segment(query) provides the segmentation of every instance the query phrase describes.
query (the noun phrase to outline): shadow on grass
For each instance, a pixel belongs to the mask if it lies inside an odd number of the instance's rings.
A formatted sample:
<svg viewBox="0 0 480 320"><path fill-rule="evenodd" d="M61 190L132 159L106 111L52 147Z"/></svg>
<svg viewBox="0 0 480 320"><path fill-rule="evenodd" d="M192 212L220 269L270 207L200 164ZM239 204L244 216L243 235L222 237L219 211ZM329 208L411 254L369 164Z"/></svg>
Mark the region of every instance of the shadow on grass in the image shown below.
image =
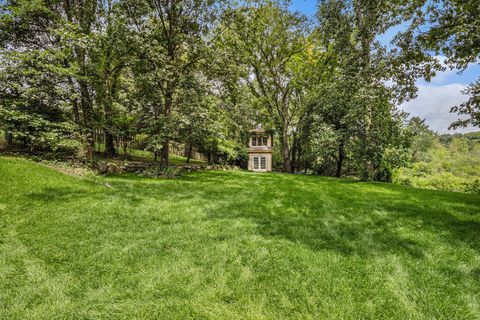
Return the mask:
<svg viewBox="0 0 480 320"><path fill-rule="evenodd" d="M465 244L480 254L480 200L477 196L416 189L384 184L359 183L352 180L276 174L260 175L242 172L201 172L187 175L181 179L167 180L154 180L129 176L116 176L106 178L113 188L107 189L100 185L90 185L99 190L94 192L86 192L81 188L49 188L28 194L29 198L35 201L56 202L61 203L85 197L100 201L106 196L126 202L131 209L148 200L168 201L184 207L195 206L205 209L206 215L203 219L216 222L240 219L247 219L257 224L256 232L266 238L281 239L306 246L314 251L327 250L343 255L374 256L388 254L402 254L421 259L432 247L429 237L441 235L441 240L455 246ZM157 221L157 223L168 223L168 221ZM190 220L182 223L196 223Z"/></svg>

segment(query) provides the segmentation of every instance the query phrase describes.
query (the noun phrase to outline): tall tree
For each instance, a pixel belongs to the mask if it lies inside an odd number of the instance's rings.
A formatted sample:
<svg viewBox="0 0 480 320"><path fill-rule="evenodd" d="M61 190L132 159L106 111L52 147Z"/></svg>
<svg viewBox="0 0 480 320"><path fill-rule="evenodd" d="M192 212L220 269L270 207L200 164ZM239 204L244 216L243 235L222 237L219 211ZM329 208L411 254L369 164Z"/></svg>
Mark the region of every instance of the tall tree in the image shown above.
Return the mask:
<svg viewBox="0 0 480 320"><path fill-rule="evenodd" d="M46 67L57 76L58 85L62 84L72 92L71 104L76 122L81 125L84 139L86 142L88 159L93 160L94 146L94 108L92 94L92 78L90 72L90 57L92 30L97 17L98 0L69 0L45 2L41 1L7 1L2 5L1 36L2 46L9 52L14 52L16 56L24 60L34 58L43 60ZM80 110L83 118L80 122Z"/></svg>
<svg viewBox="0 0 480 320"><path fill-rule="evenodd" d="M129 64L132 57L132 33L128 28L126 13L122 11L119 5L112 0L105 0L100 3L99 10L99 18L96 24L94 40L95 44L92 48L92 72L95 76L94 81L95 96L98 104L103 111L103 119L104 117L103 129L105 140L105 150L104 152L107 157L114 156L116 152L114 144L115 124L115 115L116 113L114 105L119 93L120 81L121 76Z"/></svg>
<svg viewBox="0 0 480 320"><path fill-rule="evenodd" d="M161 140L161 162L164 167L169 165L169 148L172 135L172 111L177 107L177 95L181 87L182 82L197 66L201 59L205 58L205 48L216 20L217 14L221 7L221 2L213 0L202 1L192 0L126 0L123 4L127 11L130 12L131 22L138 32L142 47L139 53L141 60L147 64L147 69L155 76L150 77L150 81L154 81L161 94L156 96L156 101L153 101L154 109L160 111L162 126L157 125L157 135ZM152 83L146 87L152 87Z"/></svg>
<svg viewBox="0 0 480 320"><path fill-rule="evenodd" d="M283 166L283 170L289 173L292 169L291 162L292 158L291 149L292 132L295 128L301 107L300 99L295 96L300 93L295 90L296 64L302 64L301 60L296 58L306 51L309 45L307 39L308 27L306 18L298 13L292 13L286 8L275 2L268 1L253 7L243 7L236 10L234 14L234 21L231 25L230 32L226 33L224 39L228 46L233 52L232 57L234 62L247 66L242 80L248 85L252 93L267 112L278 132L280 141Z"/></svg>
<svg viewBox="0 0 480 320"><path fill-rule="evenodd" d="M430 77L430 70L425 60L417 61L414 56L401 55L397 47L390 49L379 41L378 37L390 28L398 25L407 20L415 6L407 2L384 0L367 1L363 0L320 0L317 15L319 22L318 32L325 46L332 48L334 53L332 57L337 68L334 80L344 85L341 91L349 93L338 100L339 108L324 108L332 125L338 129L347 140L356 142L356 155L361 164L362 177L366 180L372 179L382 163L382 154L389 144L385 137L390 137L395 141L390 125L398 124L396 117L395 104L415 96L416 89L414 80L419 76ZM339 140L336 175L341 174L344 142L345 138Z"/></svg>

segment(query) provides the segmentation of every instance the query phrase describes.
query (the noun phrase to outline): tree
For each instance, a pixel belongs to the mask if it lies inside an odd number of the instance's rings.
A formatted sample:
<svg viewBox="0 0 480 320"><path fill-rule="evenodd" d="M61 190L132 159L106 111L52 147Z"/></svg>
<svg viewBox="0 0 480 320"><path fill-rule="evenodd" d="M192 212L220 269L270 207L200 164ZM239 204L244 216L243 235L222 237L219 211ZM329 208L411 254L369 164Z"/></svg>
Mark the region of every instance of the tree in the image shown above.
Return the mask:
<svg viewBox="0 0 480 320"><path fill-rule="evenodd" d="M319 21L318 34L324 46L332 51L331 59L335 69L335 73L325 92L320 86L318 98L324 121L331 125L337 132L339 137L336 175L341 175L347 141L356 159L363 180L373 179L385 167L386 151L396 146L403 148L398 138L401 134L402 117L394 105L404 100L414 97L416 90L415 83L410 79L415 79L419 76L430 77L430 70L424 60L417 61L415 57L400 54L397 47L390 49L380 43L378 37L390 28L407 20L411 11L415 6L403 2L384 0L369 1L363 0L324 0L319 2L317 17Z"/></svg>
<svg viewBox="0 0 480 320"><path fill-rule="evenodd" d="M412 136L411 154L411 161L415 162L419 161L419 155L424 153L428 151L433 145L435 139L435 135L429 128L424 119L417 117L412 117L408 122L407 129Z"/></svg>
<svg viewBox="0 0 480 320"><path fill-rule="evenodd" d="M119 119L115 119L116 115L114 104L118 97L120 84L122 73L127 67L132 57L132 32L128 29L127 18L119 5L113 3L113 0L107 0L101 2L99 17L96 27L94 40L95 44L92 48L91 53L93 79L93 83L95 91L95 96L97 103L103 111L104 124L102 125L105 139L105 150L104 152L107 157L114 156L116 152L114 144L115 123L120 123L125 124L125 119L122 115ZM120 131L124 131L123 124L122 127Z"/></svg>
<svg viewBox="0 0 480 320"><path fill-rule="evenodd" d="M17 1L7 1L0 6L0 45L1 49L0 56L2 63L0 70L0 94L2 98L2 103L0 113L0 125L8 132L11 139L14 135L32 150L37 147L55 149L62 146L73 146L74 132L77 128L72 124L70 99L73 95L64 68L66 52L59 46L60 42L59 37L48 30L53 30L60 25L54 10L59 10L59 6L54 4L47 5L41 2Z"/></svg>
<svg viewBox="0 0 480 320"><path fill-rule="evenodd" d="M144 0L140 1L126 0L123 5L130 16L132 25L138 32L138 39L141 44L139 55L143 70L149 73L147 83L142 86L145 90L157 86L161 94L154 96L146 94L156 100L152 102L156 121L157 120L154 148L161 142L161 164L166 167L169 163L169 147L172 136L172 112L177 106L177 96L184 80L190 76L192 71L196 69L201 59L205 58L205 49L208 44L207 40L216 21L217 13L221 7L221 2L212 0L204 1L189 0L185 1L177 0Z"/></svg>
<svg viewBox="0 0 480 320"><path fill-rule="evenodd" d="M231 49L230 55L234 62L246 66L242 81L246 83L255 97L266 111L278 132L279 136L284 171L289 173L292 169L291 162L292 158L291 149L292 133L295 129L300 110L302 106L298 97L301 92L295 89L296 65L302 63L297 57L307 50L308 44L306 37L308 30L306 18L299 14L289 12L287 8L281 6L274 2L268 1L255 7L243 7L236 9L230 29L223 37L226 44Z"/></svg>
<svg viewBox="0 0 480 320"><path fill-rule="evenodd" d="M87 158L93 162L94 144L94 124L95 118L92 94L92 78L90 72L90 59L92 31L97 18L98 0L71 0L47 2L39 1L10 1L5 2L1 8L2 13L0 38L6 54L13 53L21 60L43 61L42 70L48 69L56 81L56 85L62 88L67 88L72 92L69 107L73 108L74 120L81 126L84 139L87 145ZM34 71L43 72L36 66L31 66ZM36 73L34 77L41 78L42 74ZM26 84L30 89L34 89L34 85ZM55 93L49 92L50 96L54 97ZM19 66L19 71L23 70ZM80 110L82 115L80 119Z"/></svg>

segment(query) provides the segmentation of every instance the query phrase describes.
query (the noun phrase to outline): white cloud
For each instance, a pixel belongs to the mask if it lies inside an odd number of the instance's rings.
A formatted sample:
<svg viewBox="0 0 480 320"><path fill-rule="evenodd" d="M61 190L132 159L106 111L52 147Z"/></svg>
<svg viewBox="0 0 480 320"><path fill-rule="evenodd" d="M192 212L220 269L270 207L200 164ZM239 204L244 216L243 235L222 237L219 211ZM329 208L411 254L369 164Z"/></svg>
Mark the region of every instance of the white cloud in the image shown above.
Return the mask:
<svg viewBox="0 0 480 320"><path fill-rule="evenodd" d="M447 69L437 73L430 83L426 83L420 80L417 82L418 92L418 97L411 101L407 102L400 106L401 109L409 112L411 116L417 116L426 120L431 129L440 133L450 133L457 132L464 133L480 130L477 128L471 127L454 130L448 130L449 125L460 118L458 115L450 112L451 107L458 105L467 100L468 96L461 93L467 86L458 82L462 82L462 76L458 74L458 70L455 69L451 70L445 63L447 57L441 56L435 56Z"/></svg>
<svg viewBox="0 0 480 320"><path fill-rule="evenodd" d="M409 112L411 116L417 116L421 118L424 118L431 129L440 133L467 132L478 131L478 128L471 127L463 129L458 129L454 131L448 129L450 124L460 117L456 114L449 113L451 107L459 104L467 100L467 96L460 92L465 89L465 85L455 83L457 84L437 85L418 85L418 97L411 101L407 102L400 106L401 109Z"/></svg>
<svg viewBox="0 0 480 320"><path fill-rule="evenodd" d="M432 79L431 84L438 85L446 84L451 76L455 76L458 71L457 69L450 69L446 63L445 64L446 58L445 56L436 56L435 58L444 66L446 70L437 72L435 77Z"/></svg>

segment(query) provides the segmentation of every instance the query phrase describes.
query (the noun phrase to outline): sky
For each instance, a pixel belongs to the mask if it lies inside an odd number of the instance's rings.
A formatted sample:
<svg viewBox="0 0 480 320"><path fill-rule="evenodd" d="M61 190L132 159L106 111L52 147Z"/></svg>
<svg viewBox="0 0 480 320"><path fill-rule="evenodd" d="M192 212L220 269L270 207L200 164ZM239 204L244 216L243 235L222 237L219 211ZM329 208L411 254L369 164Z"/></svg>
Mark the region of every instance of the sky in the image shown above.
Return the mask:
<svg viewBox="0 0 480 320"><path fill-rule="evenodd" d="M453 122L458 119L458 115L449 113L450 108L465 101L467 98L462 92L468 84L480 77L480 65L470 65L467 69L460 73L459 70L447 70L439 73L428 83L421 79L417 80L418 94L416 99L407 102L401 105L400 108L410 113L411 116L418 116L425 120L432 130L442 133L449 133L458 132L462 133L478 131L478 128L465 128L454 130L448 130L449 125ZM313 18L316 11L317 0L292 0L291 6L291 10L295 11L299 11ZM392 38L399 30L399 28L392 28L379 38L384 44L388 44ZM445 57L439 56L438 59L443 62Z"/></svg>

